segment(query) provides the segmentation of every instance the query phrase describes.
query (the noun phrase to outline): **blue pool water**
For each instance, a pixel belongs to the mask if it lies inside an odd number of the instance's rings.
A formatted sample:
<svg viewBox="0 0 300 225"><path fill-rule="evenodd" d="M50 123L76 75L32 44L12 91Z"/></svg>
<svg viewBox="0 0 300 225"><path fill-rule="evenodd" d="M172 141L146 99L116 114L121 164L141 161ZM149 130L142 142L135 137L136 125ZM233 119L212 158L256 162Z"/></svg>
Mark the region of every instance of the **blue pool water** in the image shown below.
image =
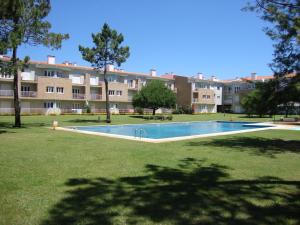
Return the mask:
<svg viewBox="0 0 300 225"><path fill-rule="evenodd" d="M134 137L138 137L142 136L143 138L160 139L164 138L181 137L194 135L209 134L223 132L235 131L244 130L248 130L267 127L253 124L253 122L251 126L246 125L250 123L240 122L232 122L210 121L205 122L188 122L172 123L150 124L119 125L97 126L90 126L72 127L78 130L102 133L121 135L129 136Z"/></svg>

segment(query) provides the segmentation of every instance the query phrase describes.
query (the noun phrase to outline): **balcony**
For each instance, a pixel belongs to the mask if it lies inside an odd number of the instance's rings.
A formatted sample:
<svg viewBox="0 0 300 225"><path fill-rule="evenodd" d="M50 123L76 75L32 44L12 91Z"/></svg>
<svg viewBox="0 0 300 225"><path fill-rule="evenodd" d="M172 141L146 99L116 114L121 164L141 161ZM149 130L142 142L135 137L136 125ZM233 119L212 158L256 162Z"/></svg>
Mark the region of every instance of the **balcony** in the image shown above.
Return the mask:
<svg viewBox="0 0 300 225"><path fill-rule="evenodd" d="M0 90L0 96L13 96L14 95L14 91L12 90Z"/></svg>
<svg viewBox="0 0 300 225"><path fill-rule="evenodd" d="M102 95L98 94L91 94L91 100L101 100L102 99Z"/></svg>
<svg viewBox="0 0 300 225"><path fill-rule="evenodd" d="M0 79L11 80L13 80L14 76L13 75L1 74L0 75Z"/></svg>
<svg viewBox="0 0 300 225"><path fill-rule="evenodd" d="M31 72L22 72L21 75L21 80L24 81L36 81L36 79L35 72L33 71Z"/></svg>
<svg viewBox="0 0 300 225"><path fill-rule="evenodd" d="M128 89L131 90L137 90L138 88L138 86L136 85L128 85Z"/></svg>
<svg viewBox="0 0 300 225"><path fill-rule="evenodd" d="M85 94L77 93L73 93L73 99L84 99L85 98Z"/></svg>
<svg viewBox="0 0 300 225"><path fill-rule="evenodd" d="M193 103L198 103L199 101L199 99L198 98L194 98L192 99Z"/></svg>
<svg viewBox="0 0 300 225"><path fill-rule="evenodd" d="M104 81L92 80L91 78L90 83L90 85L93 86L104 86Z"/></svg>
<svg viewBox="0 0 300 225"><path fill-rule="evenodd" d="M36 97L37 96L37 92L33 91L21 91L21 96L24 97Z"/></svg>

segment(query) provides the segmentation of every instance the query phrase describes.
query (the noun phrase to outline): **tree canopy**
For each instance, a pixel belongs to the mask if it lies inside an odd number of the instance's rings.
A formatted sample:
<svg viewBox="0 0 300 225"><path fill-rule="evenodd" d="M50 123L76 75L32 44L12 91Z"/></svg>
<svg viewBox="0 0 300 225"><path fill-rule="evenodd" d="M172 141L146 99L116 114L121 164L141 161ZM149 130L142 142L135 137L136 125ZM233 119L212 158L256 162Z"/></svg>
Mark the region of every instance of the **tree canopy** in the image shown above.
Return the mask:
<svg viewBox="0 0 300 225"><path fill-rule="evenodd" d="M42 45L56 49L60 48L62 41L69 38L69 34L62 34L50 32L51 24L45 20L51 9L50 0L0 0L0 54L6 54L12 51L11 62L5 63L0 63L1 71L8 71L14 75L14 97L15 119L15 127L21 127L21 119L20 115L21 111L18 90L19 90L18 83L18 72L24 65L28 63L29 59L27 56L23 61L18 59L17 54L18 47L23 44L32 45Z"/></svg>
<svg viewBox="0 0 300 225"><path fill-rule="evenodd" d="M278 95L276 93L276 80L270 80L270 81L262 83L256 83L256 86L255 90L251 91L247 96L243 98L241 103L246 113L250 116L251 114L255 114L260 116L261 117L264 115L274 115L276 112L277 106L279 103L278 99Z"/></svg>
<svg viewBox="0 0 300 225"><path fill-rule="evenodd" d="M87 47L79 46L79 51L81 52L83 59L91 63L92 67L99 72L104 72L104 76L106 99L106 120L109 124L111 122L110 117L109 101L108 88L108 82L106 77L107 69L107 65L115 65L119 66L126 61L130 55L129 46L120 46L124 40L123 35L115 30L111 29L107 23L105 23L102 28L101 32L94 34L92 34L92 38L94 45L92 48Z"/></svg>
<svg viewBox="0 0 300 225"><path fill-rule="evenodd" d="M176 101L176 97L174 92L167 87L165 86L164 82L163 82L159 80L152 80L137 93L133 98L133 106L135 107L148 108L153 110L153 115L155 115L155 111L160 108L171 108L175 107Z"/></svg>
<svg viewBox="0 0 300 225"><path fill-rule="evenodd" d="M22 44L37 45L43 45L47 47L56 48L56 49L60 48L63 40L69 38L69 34L62 34L50 32L51 26L49 22L45 20L51 9L51 5L49 0L1 0L0 7L0 51L4 53Z"/></svg>
<svg viewBox="0 0 300 225"><path fill-rule="evenodd" d="M275 42L274 47L274 56L273 61L270 65L276 76L283 77L287 74L297 71L299 74L300 66L300 0L256 0L254 4L249 4L245 9L257 12L264 21L270 22L270 26L264 28L265 32Z"/></svg>

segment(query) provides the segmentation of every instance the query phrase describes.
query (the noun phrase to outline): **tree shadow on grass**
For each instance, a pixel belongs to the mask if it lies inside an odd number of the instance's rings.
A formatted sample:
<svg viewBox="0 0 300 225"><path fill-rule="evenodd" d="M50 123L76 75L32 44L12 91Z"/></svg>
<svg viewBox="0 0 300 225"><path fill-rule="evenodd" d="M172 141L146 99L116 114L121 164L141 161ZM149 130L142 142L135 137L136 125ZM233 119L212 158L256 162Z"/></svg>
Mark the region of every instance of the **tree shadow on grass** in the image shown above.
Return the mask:
<svg viewBox="0 0 300 225"><path fill-rule="evenodd" d="M145 115L131 115L128 117L139 119L144 119Z"/></svg>
<svg viewBox="0 0 300 225"><path fill-rule="evenodd" d="M44 123L22 123L22 124L21 128L25 128L40 127L46 126L46 124ZM21 129L19 128L14 127L12 122L0 122L0 129Z"/></svg>
<svg viewBox="0 0 300 225"><path fill-rule="evenodd" d="M206 224L210 225L221 224L244 224L248 225L261 224L300 224L300 218L300 196L299 192L300 186L300 181L287 181L272 177L264 177L254 180L232 180L227 172L229 168L214 164L205 167L202 162L188 157L175 168L153 165L146 165L146 175L134 177L124 177L116 179L100 178L91 179L81 178L70 179L65 183L69 188L64 199L59 202L50 210L48 219L41 224L161 224Z"/></svg>
<svg viewBox="0 0 300 225"><path fill-rule="evenodd" d="M77 123L105 123L105 121L103 120L99 122L99 120L97 119L72 119L74 120L69 120L66 122Z"/></svg>
<svg viewBox="0 0 300 225"><path fill-rule="evenodd" d="M271 139L259 137L234 137L230 138L215 139L208 141L199 141L189 142L188 145L193 147L204 146L220 147L225 148L237 149L241 151L247 151L253 154L270 156L274 158L275 154L287 152L300 153L300 141L296 140Z"/></svg>

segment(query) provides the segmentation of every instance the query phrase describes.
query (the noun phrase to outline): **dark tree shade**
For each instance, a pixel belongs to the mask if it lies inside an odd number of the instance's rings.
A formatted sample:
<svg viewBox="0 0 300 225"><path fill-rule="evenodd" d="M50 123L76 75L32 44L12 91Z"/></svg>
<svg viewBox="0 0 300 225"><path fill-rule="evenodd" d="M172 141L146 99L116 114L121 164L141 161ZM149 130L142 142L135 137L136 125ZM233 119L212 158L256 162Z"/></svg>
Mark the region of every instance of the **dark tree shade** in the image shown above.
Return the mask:
<svg viewBox="0 0 300 225"><path fill-rule="evenodd" d="M170 89L165 86L164 82L163 82L159 80L151 80L150 83L143 87L133 98L133 106L135 107L148 108L153 110L153 115L155 115L155 110L159 109L160 108L171 108L175 106L176 102L176 98L175 93L173 93Z"/></svg>

